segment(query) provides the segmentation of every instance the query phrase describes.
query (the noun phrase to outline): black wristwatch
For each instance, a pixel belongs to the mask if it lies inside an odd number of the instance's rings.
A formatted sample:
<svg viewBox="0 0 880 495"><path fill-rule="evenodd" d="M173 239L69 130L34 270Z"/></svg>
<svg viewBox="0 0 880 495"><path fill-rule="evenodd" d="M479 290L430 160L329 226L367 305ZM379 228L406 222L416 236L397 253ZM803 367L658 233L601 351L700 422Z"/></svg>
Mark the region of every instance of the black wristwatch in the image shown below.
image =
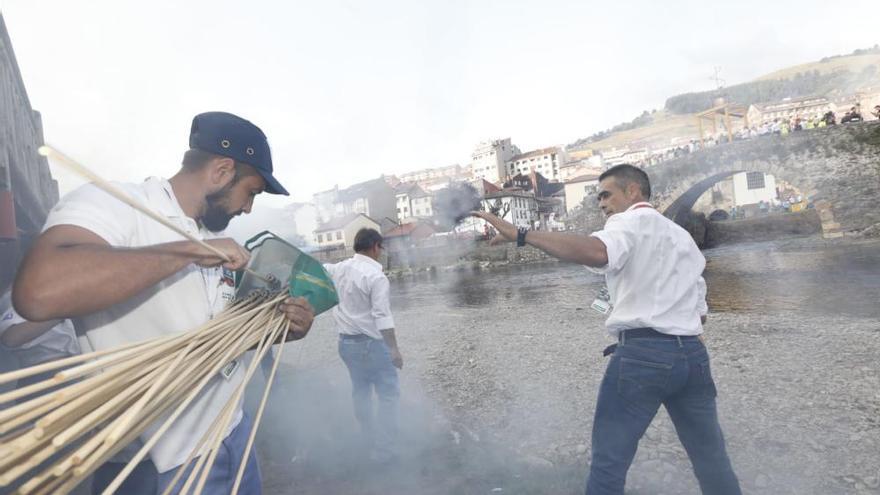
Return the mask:
<svg viewBox="0 0 880 495"><path fill-rule="evenodd" d="M524 227L519 227L517 230L517 235L516 246L521 247L525 246L526 242L526 235L528 232L530 230Z"/></svg>

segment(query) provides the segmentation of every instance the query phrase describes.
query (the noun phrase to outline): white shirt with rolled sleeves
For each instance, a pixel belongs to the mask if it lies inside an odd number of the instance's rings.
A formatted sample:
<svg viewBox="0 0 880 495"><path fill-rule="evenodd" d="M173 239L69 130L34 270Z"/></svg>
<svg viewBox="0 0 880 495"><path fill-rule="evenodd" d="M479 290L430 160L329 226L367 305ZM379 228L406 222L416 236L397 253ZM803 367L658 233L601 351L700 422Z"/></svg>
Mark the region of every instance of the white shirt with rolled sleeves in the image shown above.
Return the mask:
<svg viewBox="0 0 880 495"><path fill-rule="evenodd" d="M648 327L666 334L683 336L698 335L703 331L700 316L706 314L707 309L705 300L706 286L702 276L705 265L705 259L689 233L645 203L637 203L624 212L615 214L608 218L603 230L590 234L602 241L607 249L608 262L605 267L587 269L605 275L613 308L605 323L608 333L616 337L621 330Z"/></svg>
<svg viewBox="0 0 880 495"><path fill-rule="evenodd" d="M340 334L352 335L363 334L375 339L382 340L381 330L394 328L394 322L390 307L390 283L383 271L382 265L368 256L356 254L353 257L336 264L325 264L324 267L332 277L338 293L340 302L333 310L333 316Z"/></svg>
<svg viewBox="0 0 880 495"><path fill-rule="evenodd" d="M203 268L192 264L130 299L80 319L89 345L97 351L129 343L152 339L195 329L219 313L234 296L234 284L231 273L221 268ZM44 230L59 225L74 225L91 231L115 247L138 247L184 240L181 236L90 184L81 187L65 196L49 214ZM205 388L150 451L150 457L160 473L165 472L183 463L239 384L243 381L245 365L241 363L227 379L218 374ZM170 183L163 179L151 178L140 184L116 184L128 193L175 224L199 238L208 239L223 236L200 228L194 220L186 216L175 197ZM243 417L240 402L227 436ZM145 432L141 439L147 439L163 423L161 418Z"/></svg>
<svg viewBox="0 0 880 495"><path fill-rule="evenodd" d="M72 322L66 319L41 335L15 348L10 348L3 346L3 348L16 355L22 367L32 366L80 354L80 349ZM0 330L0 336L15 325L27 322L11 307L11 292L7 291L0 300Z"/></svg>

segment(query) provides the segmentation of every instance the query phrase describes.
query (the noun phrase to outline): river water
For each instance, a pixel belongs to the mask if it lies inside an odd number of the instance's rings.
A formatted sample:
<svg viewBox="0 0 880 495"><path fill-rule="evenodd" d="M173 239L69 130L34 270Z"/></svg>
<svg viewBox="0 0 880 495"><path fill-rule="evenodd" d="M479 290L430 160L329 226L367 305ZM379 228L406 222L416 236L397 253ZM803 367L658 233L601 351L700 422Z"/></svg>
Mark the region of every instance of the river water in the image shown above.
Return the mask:
<svg viewBox="0 0 880 495"><path fill-rule="evenodd" d="M828 242L815 238L805 238L726 246L703 251L707 261L706 276L709 306L713 312L736 313L754 313L791 310L815 314L836 314L880 318L880 249L875 242L850 243ZM468 307L491 308L512 302L530 305L541 305L555 301L561 304L587 304L604 284L604 279L578 266L553 263L535 265L515 265L484 270L470 268L455 272L427 273L396 281L392 295L394 309L408 309L416 307L435 309Z"/></svg>
<svg viewBox="0 0 880 495"><path fill-rule="evenodd" d="M393 468L378 468L369 464L351 412L349 379L337 354L331 317L320 316L308 338L286 351L285 367L260 436L260 454L268 493L428 493L581 493L589 454L591 420L597 389L606 363L599 351L611 341L602 330L603 317L588 307L604 281L580 266L545 263L422 273L392 280L392 306L405 365L401 375L401 462ZM880 493L880 414L880 243L801 238L721 247L705 251L710 317L705 330L718 392L719 414L734 465L746 493L803 494ZM666 414L662 409L643 439L628 478L627 494L699 493L689 463Z"/></svg>

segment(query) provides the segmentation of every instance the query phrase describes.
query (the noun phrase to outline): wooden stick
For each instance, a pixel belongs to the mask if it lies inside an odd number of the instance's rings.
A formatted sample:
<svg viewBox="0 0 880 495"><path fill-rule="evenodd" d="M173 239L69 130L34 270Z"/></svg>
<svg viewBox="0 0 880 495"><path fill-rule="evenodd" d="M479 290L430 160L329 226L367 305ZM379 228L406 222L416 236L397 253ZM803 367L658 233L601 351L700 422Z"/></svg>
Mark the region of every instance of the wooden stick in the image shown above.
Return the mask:
<svg viewBox="0 0 880 495"><path fill-rule="evenodd" d="M136 466L141 461L160 438L195 398L198 394L235 354L235 349L242 345L234 346L229 346L219 360L219 363L210 368L211 371L205 375L198 387L192 390L188 397L178 405L176 410L168 417L164 423L142 447L134 457L108 486L103 493L108 495L115 491ZM175 486L180 477L178 477L168 486ZM239 341L246 339L246 334L239 336ZM252 320L248 326L255 326L257 323ZM193 455L197 451L202 447L198 447L193 451Z"/></svg>
<svg viewBox="0 0 880 495"><path fill-rule="evenodd" d="M197 469L194 473L199 476L198 491L202 488L239 402L261 359L280 335L286 336L288 324L275 307L287 294L281 292L273 295L268 293L234 302L224 316L185 334L164 338L159 346L130 347L121 352L107 352L98 362L78 367L76 376L95 371L102 372L49 395L49 399L35 398L17 411L38 417L48 411L48 415L37 422L51 430L39 431L32 427L0 447L0 464L9 464L24 456L29 456L26 462L18 462L16 471L2 470L2 478L11 482L37 465L66 445L71 445L90 428L106 421L110 421L77 449L28 481L26 489L49 493L66 493L115 453L139 435L158 418L165 416L163 428L167 429L229 360L257 346L256 356L242 381L224 406L223 410L203 437L211 446L201 460L206 470ZM165 430L155 432L150 441L154 444ZM169 418L167 413L171 408L176 414ZM113 481L121 483L127 474ZM71 413L66 419L61 412ZM130 404L139 404L136 411ZM128 351L140 351L136 355Z"/></svg>
<svg viewBox="0 0 880 495"><path fill-rule="evenodd" d="M245 378L236 391L235 395L229 400L235 400L236 403L240 400L244 392L245 387L250 380L267 350L271 348L272 343L278 336L278 330L270 328L266 330L265 337L254 356ZM210 470L214 463L220 444L225 437L225 433L228 429L228 426L232 419L232 411L230 410L227 417L223 422L224 427L218 431L208 459L207 466L203 471L199 482L194 491L193 495L200 495L207 480Z"/></svg>
<svg viewBox="0 0 880 495"><path fill-rule="evenodd" d="M237 495L245 470L248 461L248 457L254 442L258 427L260 423L277 369L280 362L282 353L289 329L289 325L283 321L284 329L283 335L270 374L266 379L267 383L259 406L257 411L244 453L240 462L236 478L232 490L231 495Z"/></svg>
<svg viewBox="0 0 880 495"><path fill-rule="evenodd" d="M74 356L41 364L6 373L0 374L0 384L41 373L65 367L86 361L109 354L113 354L125 350L141 345L147 342L156 342L152 340L127 344L109 349ZM163 337L157 340L165 340L173 337Z"/></svg>

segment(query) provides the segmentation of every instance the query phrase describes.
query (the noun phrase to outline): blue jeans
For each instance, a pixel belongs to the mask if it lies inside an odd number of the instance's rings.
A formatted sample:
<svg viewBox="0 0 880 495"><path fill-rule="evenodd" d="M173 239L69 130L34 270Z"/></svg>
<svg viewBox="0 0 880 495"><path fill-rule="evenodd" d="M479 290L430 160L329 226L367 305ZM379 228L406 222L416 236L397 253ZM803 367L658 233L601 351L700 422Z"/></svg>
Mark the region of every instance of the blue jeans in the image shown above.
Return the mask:
<svg viewBox="0 0 880 495"><path fill-rule="evenodd" d="M340 336L338 347L340 356L347 367L352 381L352 394L355 416L368 440L372 445L379 459L392 457L396 454L395 449L398 428L398 404L400 392L397 370L392 363L389 349L383 340L374 339L363 335L357 336ZM374 421L372 393L374 387L378 400L378 420Z"/></svg>
<svg viewBox="0 0 880 495"><path fill-rule="evenodd" d="M249 417L245 414L239 424L222 443L208 477L202 493L209 495L227 495L231 492L252 426ZM127 495L161 495L174 478L179 467L159 474L151 460L145 460L138 464L116 492ZM261 495L261 479L258 464L252 447L238 493L242 495ZM104 489L124 467L124 463L105 463L94 473L92 494L100 494ZM195 464L195 459L183 475L172 494L176 494L182 488ZM195 486L191 484L190 491Z"/></svg>
<svg viewBox="0 0 880 495"><path fill-rule="evenodd" d="M639 441L661 405L665 406L691 462L703 494L720 495L741 495L738 481L728 457L716 410L716 388L711 375L708 352L697 337L683 337L679 339L653 338L635 338L622 340L610 360L599 392L592 432L592 458L586 489L587 495L623 494L627 472L635 455Z"/></svg>

